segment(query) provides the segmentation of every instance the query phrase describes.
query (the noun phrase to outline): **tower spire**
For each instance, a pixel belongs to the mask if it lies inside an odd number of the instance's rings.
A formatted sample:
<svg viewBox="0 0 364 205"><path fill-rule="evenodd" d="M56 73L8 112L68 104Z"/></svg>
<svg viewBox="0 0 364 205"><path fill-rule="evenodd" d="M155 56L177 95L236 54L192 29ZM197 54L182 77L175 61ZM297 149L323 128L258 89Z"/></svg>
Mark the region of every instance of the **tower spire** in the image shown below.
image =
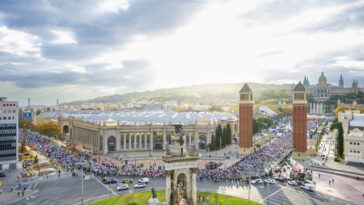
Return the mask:
<svg viewBox="0 0 364 205"><path fill-rule="evenodd" d="M344 87L344 81L341 73L339 81L339 87L342 88Z"/></svg>

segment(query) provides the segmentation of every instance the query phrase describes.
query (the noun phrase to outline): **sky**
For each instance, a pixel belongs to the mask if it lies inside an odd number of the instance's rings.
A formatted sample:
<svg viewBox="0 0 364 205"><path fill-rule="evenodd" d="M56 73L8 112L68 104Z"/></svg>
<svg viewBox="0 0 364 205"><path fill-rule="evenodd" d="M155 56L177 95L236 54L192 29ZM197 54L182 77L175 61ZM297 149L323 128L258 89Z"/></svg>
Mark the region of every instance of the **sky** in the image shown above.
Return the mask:
<svg viewBox="0 0 364 205"><path fill-rule="evenodd" d="M364 1L354 0L257 0L253 1L235 0L81 0L74 1L54 0L1 0L0 5L0 96L6 96L10 100L17 100L23 105L27 103L27 98L31 96L32 104L55 104L57 98L62 102L130 92L211 83L254 82L281 84L302 81L306 74L311 83L316 83L320 74L324 72L329 82L337 85L341 73L344 77L345 87L350 87L354 79L358 80L361 88L364 84Z"/></svg>

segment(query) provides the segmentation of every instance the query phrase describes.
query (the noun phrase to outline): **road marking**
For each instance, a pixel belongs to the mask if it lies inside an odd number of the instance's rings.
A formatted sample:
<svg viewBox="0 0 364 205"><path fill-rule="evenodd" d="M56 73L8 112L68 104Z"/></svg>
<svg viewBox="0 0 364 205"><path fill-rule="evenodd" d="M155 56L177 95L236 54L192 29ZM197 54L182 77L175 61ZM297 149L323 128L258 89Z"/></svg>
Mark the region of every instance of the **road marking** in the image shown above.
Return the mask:
<svg viewBox="0 0 364 205"><path fill-rule="evenodd" d="M265 198L260 201L260 203L264 202L265 200L271 197L284 189L285 189L287 188L282 188L274 192Z"/></svg>
<svg viewBox="0 0 364 205"><path fill-rule="evenodd" d="M109 191L110 191L116 196L117 196L119 195L112 190L110 190L110 188L104 184L99 180L95 177L93 178L102 185Z"/></svg>

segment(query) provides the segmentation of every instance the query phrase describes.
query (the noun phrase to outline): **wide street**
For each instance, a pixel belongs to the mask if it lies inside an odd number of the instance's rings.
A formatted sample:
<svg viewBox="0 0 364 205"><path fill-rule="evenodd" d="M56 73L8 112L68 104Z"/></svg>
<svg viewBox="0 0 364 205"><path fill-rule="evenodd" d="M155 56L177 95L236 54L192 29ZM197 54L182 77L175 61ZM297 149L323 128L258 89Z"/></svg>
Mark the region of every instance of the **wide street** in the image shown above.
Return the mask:
<svg viewBox="0 0 364 205"><path fill-rule="evenodd" d="M308 192L301 190L298 188L283 184L267 185L265 188L263 184L255 185L251 185L250 197L248 186L243 185L240 183L220 182L202 181L198 180L198 190L202 191L223 193L241 197L265 203L266 204L281 204L285 201L285 204L350 204L352 203L333 197L314 192ZM18 201L16 204L24 204L28 201L28 204L81 204L82 195L81 194L81 176L76 177L72 176L68 173L64 173L59 179L56 175L41 179L37 188L40 191L32 197ZM157 179L151 179L150 183L145 188L139 189L134 189L134 184L129 184L129 190L123 191L116 191L116 187L121 184L121 180L127 178L117 178L118 183L110 186L102 184L99 177L84 181L84 204L103 199L111 196L120 195L136 192L145 191L150 191L152 187L158 190L164 189L165 185L165 179L161 178ZM111 187L113 191L109 191Z"/></svg>

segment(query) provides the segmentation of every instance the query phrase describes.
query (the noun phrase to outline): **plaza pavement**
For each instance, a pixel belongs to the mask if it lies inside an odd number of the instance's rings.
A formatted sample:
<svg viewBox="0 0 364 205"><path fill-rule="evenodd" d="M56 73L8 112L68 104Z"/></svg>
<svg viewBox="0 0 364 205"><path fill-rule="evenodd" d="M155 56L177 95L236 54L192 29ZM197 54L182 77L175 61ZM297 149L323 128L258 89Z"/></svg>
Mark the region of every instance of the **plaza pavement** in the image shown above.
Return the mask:
<svg viewBox="0 0 364 205"><path fill-rule="evenodd" d="M305 205L318 204L342 205L347 204L352 204L350 202L316 192L309 192L303 191L298 188L282 184L269 185L265 186L261 184L257 185L252 185L249 192L249 187L238 182L213 182L205 180L201 181L197 180L198 191L216 192L245 198L267 204L269 198L269 204L278 205L282 204L283 202L288 205L291 204ZM43 177L38 186L39 192L32 197L28 197L28 201L24 199L14 204L23 204L27 203L31 205L45 204L49 205L58 204L56 205L71 204L77 205L81 204L81 176L75 177L66 174L58 178L58 176L50 176L48 179ZM157 190L161 190L165 189L165 179L161 178L151 179L146 188L140 189L134 189L133 184L129 184L129 190L116 192L116 188L125 177L118 177L117 179L119 183L112 185L105 185L100 182L100 178L96 177L84 181L84 204L86 204L113 196L145 191L150 191L153 186ZM111 187L113 191L109 191Z"/></svg>

